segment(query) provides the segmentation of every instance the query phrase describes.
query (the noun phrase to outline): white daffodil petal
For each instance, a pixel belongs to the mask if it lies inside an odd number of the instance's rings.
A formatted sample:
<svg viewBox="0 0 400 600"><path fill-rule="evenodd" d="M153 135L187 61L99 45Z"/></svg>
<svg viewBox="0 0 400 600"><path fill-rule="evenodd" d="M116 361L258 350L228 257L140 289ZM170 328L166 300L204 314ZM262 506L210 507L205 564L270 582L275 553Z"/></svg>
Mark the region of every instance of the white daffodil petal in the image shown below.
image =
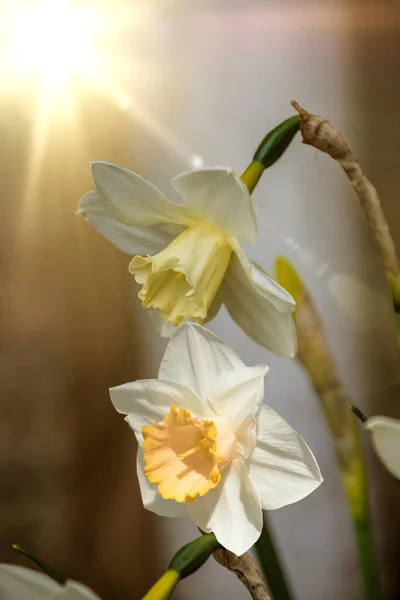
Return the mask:
<svg viewBox="0 0 400 600"><path fill-rule="evenodd" d="M156 380L140 380L135 382L124 384L110 389L111 400L117 412L127 415L127 421L136 434L141 436L142 427L154 423L158 423L167 415L172 404L176 404L179 407L184 407L195 415L203 415L203 404L201 399L193 392L179 382Z"/></svg>
<svg viewBox="0 0 400 600"><path fill-rule="evenodd" d="M185 323L179 327L169 341L159 369L159 378L164 380L177 381L183 384L202 398L206 400L213 389L213 383L220 373L245 366L233 350L212 332L205 328L193 323Z"/></svg>
<svg viewBox="0 0 400 600"><path fill-rule="evenodd" d="M285 420L269 407L263 406L259 416L258 425L257 443L249 463L249 474L252 482L260 496L263 508L268 510L277 509L302 499L318 487L323 481L320 471L314 456L305 442L290 426Z"/></svg>
<svg viewBox="0 0 400 600"><path fill-rule="evenodd" d="M374 449L384 465L391 474L398 479L400 479L400 420L392 418L379 416L369 418L365 424L365 428L371 432Z"/></svg>
<svg viewBox="0 0 400 600"><path fill-rule="evenodd" d="M238 238L248 242L254 243L257 235L257 228L253 205L250 195L246 187L230 168L209 168L196 170L179 175L172 180L172 185L186 204L192 208L207 221L224 231L237 236Z"/></svg>
<svg viewBox="0 0 400 600"><path fill-rule="evenodd" d="M284 296L288 292L282 293L282 298L272 293L273 285L266 285L267 280L273 282L270 278L252 263L252 269L248 269L240 260L238 256L234 253L222 284L222 288L225 305L231 316L250 338L279 356L294 357L297 350L297 344L295 328L291 313L294 308L294 302L284 301ZM282 312L285 306L288 312Z"/></svg>
<svg viewBox="0 0 400 600"><path fill-rule="evenodd" d="M223 294L221 290L223 286L220 286L208 310L206 319L201 323L204 325L208 323L214 319L217 315L223 304Z"/></svg>
<svg viewBox="0 0 400 600"><path fill-rule="evenodd" d="M149 226L158 223L167 223L189 225L194 222L191 210L184 206L168 201L162 193L152 184L135 173L107 162L93 162L91 167L94 184L104 201L113 207L124 221L135 226Z"/></svg>
<svg viewBox="0 0 400 600"><path fill-rule="evenodd" d="M242 267L247 273L248 278L257 286L259 293L273 304L278 312L286 313L294 311L296 303L291 294L266 272L263 268L254 261L253 262L239 243L235 242L234 247L235 252L240 262Z"/></svg>
<svg viewBox="0 0 400 600"><path fill-rule="evenodd" d="M99 596L87 587L77 582L71 580L62 586L45 574L40 572L14 565L4 564L0 564L0 598L3 600L100 600Z"/></svg>
<svg viewBox="0 0 400 600"><path fill-rule="evenodd" d="M153 323L156 330L159 335L164 338L169 338L176 332L177 328L173 324L168 322L164 320L161 314L159 309L147 308L146 311L149 317Z"/></svg>
<svg viewBox="0 0 400 600"><path fill-rule="evenodd" d="M31 600L52 599L60 589L59 584L43 573L15 565L7 564L0 564L0 598L3 600Z"/></svg>
<svg viewBox="0 0 400 600"><path fill-rule="evenodd" d="M151 226L146 226L136 227L121 220L117 212L110 206L105 203L96 191L91 191L81 199L77 214L84 216L96 230L100 234L120 250L125 253L131 256L138 254L155 254L159 252L170 243L186 228L182 225L169 223L156 223Z"/></svg>
<svg viewBox="0 0 400 600"><path fill-rule="evenodd" d="M197 499L193 502L186 505L186 512L202 530L208 532L213 531L221 545L239 556L250 549L260 536L263 523L261 503L257 493L254 488L244 465L239 459L234 460L218 486L203 497Z"/></svg>
<svg viewBox="0 0 400 600"><path fill-rule="evenodd" d="M160 516L167 517L184 517L186 513L184 505L173 500L166 500L161 497L157 490L157 485L151 484L148 480L144 472L144 466L143 451L140 445L138 446L137 461L137 472L142 501L145 508Z"/></svg>
<svg viewBox="0 0 400 600"><path fill-rule="evenodd" d="M225 417L232 425L235 429L239 428L251 419L257 418L263 402L264 396L264 380L268 372L268 367L263 365L253 367L244 367L232 370L221 374L213 383L208 399L213 409L218 414Z"/></svg>
<svg viewBox="0 0 400 600"><path fill-rule="evenodd" d="M87 587L79 583L72 581L68 581L54 597L54 600L100 600L100 597Z"/></svg>

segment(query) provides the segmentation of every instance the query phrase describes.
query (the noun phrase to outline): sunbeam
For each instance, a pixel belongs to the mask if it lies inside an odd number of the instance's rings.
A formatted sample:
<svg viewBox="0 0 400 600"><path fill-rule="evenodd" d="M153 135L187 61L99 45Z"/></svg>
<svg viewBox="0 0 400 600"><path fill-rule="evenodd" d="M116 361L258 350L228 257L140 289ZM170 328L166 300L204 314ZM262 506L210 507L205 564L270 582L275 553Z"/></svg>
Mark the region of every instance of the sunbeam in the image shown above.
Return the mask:
<svg viewBox="0 0 400 600"><path fill-rule="evenodd" d="M124 111L126 118L144 128L171 153L178 157L189 166L200 167L203 160L194 149L171 132L147 106L146 97L151 93L144 83L151 72L153 81L162 81L162 74L157 75L158 62L148 50L147 39L152 30L152 9L150 4L136 2L128 6L124 5L102 4L69 0L5 0L0 28L0 85L5 90L26 98L30 105L36 107L29 160L22 205L21 225L30 223L38 190L42 162L53 125L63 129L63 143L79 137L77 114L79 110L79 97L94 90L102 98L107 99ZM126 40L135 41L135 52L126 53Z"/></svg>

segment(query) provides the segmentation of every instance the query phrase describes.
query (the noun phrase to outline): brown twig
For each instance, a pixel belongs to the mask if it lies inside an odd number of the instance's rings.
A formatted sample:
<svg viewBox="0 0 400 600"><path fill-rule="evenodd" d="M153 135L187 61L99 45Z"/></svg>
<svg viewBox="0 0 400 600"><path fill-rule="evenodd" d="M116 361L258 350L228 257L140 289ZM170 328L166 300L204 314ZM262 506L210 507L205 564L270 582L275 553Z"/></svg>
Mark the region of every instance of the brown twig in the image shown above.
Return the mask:
<svg viewBox="0 0 400 600"><path fill-rule="evenodd" d="M377 242L384 265L387 278L391 287L396 306L399 302L400 280L400 266L395 247L381 204L377 190L363 173L359 163L341 134L330 122L319 116L311 114L300 106L297 102L291 101L292 106L300 113L302 121L300 129L303 137L303 142L316 148L328 154L339 163L347 175L349 180L356 192L371 231Z"/></svg>
<svg viewBox="0 0 400 600"><path fill-rule="evenodd" d="M216 561L224 567L235 574L248 590L253 600L271 600L269 593L255 562L250 555L246 553L239 557L227 550L223 549L214 551L213 556Z"/></svg>

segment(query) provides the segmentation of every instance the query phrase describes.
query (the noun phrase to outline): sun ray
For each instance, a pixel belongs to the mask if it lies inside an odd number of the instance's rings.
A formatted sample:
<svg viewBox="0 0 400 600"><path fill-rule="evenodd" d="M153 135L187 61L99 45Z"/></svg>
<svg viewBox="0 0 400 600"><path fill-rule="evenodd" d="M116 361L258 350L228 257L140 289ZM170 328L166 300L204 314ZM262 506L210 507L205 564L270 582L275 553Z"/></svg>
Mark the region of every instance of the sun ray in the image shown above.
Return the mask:
<svg viewBox="0 0 400 600"><path fill-rule="evenodd" d="M74 2L67 0L5 0L6 4L0 26L2 58L0 64L2 87L9 86L9 90L15 89L17 94L24 93L35 107L32 141L21 207L21 227L33 226L34 203L37 197L43 161L54 123L62 129L63 138L60 143L78 142L76 137L78 125L75 108L77 90L83 95L89 90L95 91L101 97L110 99L123 110L128 119L147 131L171 153L188 165L197 167L202 164L202 158L190 146L172 132L147 106L146 102L149 92L142 84L147 73L157 74L157 61L140 49L145 36L146 27L151 21L151 10L149 5L119 6L117 11L111 4L95 7L85 2ZM135 32L136 53L126 55L124 44L113 43L128 32Z"/></svg>

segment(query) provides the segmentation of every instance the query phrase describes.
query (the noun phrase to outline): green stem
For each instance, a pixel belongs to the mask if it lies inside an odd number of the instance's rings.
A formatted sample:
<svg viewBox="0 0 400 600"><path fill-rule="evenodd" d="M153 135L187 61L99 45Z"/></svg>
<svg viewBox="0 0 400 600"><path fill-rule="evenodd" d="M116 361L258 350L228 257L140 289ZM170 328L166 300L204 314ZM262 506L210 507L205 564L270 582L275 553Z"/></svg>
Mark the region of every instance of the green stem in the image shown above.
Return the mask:
<svg viewBox="0 0 400 600"><path fill-rule="evenodd" d="M279 555L275 547L274 541L268 526L267 518L264 512L264 523L261 535L255 545L255 550L264 574L273 600L292 600L292 596L286 580L285 574L281 565Z"/></svg>
<svg viewBox="0 0 400 600"><path fill-rule="evenodd" d="M339 470L346 494L352 520L357 550L359 570L363 588L363 594L364 600L378 600L380 596L380 591L379 584L369 512L368 490L367 483L365 466L361 449L360 439L357 431L353 431L354 439L358 447L358 455L354 453L353 458L349 463L345 464L341 463L339 454L338 456L339 464Z"/></svg>
<svg viewBox="0 0 400 600"><path fill-rule="evenodd" d="M180 577L178 572L171 570L167 570L145 595L141 600L167 600L170 596L180 581Z"/></svg>
<svg viewBox="0 0 400 600"><path fill-rule="evenodd" d="M373 542L371 533L371 529L368 517L362 519L353 521L360 567L364 592L364 600L376 600L380 597L379 588L379 584L377 576L373 548Z"/></svg>

